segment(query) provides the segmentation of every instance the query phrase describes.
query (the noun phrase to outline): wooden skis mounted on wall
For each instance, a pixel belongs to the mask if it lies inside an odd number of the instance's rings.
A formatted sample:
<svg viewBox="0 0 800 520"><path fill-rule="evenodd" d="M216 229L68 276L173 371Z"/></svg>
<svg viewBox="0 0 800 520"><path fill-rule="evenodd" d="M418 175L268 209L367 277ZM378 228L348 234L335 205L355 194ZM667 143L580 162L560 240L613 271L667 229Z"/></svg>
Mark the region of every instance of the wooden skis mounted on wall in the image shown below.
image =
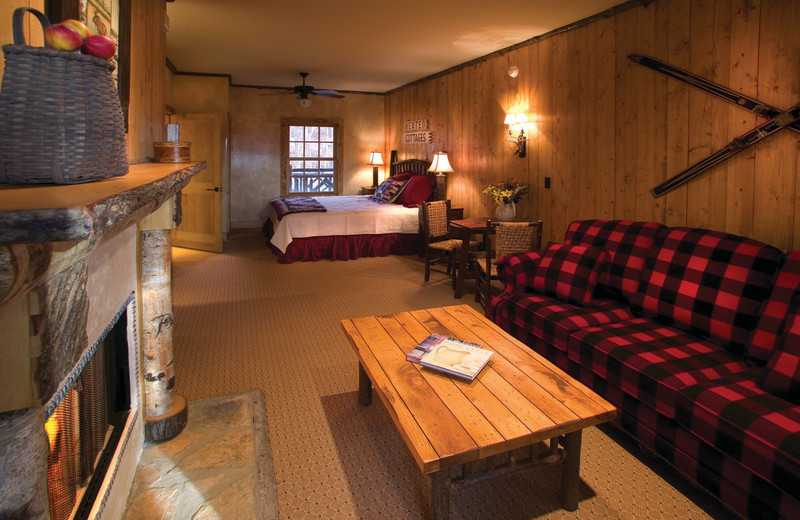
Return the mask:
<svg viewBox="0 0 800 520"><path fill-rule="evenodd" d="M732 140L726 146L650 190L654 197L658 197L681 185L719 163L761 141L780 130L787 127L800 133L800 103L787 111L783 111L683 70L651 57L631 53L629 58L636 63L738 106L770 120L756 128Z"/></svg>

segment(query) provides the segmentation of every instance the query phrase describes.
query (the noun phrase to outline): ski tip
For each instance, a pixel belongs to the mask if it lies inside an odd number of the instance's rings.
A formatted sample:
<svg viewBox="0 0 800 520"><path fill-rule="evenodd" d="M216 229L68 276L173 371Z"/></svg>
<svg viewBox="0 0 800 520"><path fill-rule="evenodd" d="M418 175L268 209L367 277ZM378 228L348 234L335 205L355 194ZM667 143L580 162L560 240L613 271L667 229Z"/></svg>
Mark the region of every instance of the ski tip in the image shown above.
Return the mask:
<svg viewBox="0 0 800 520"><path fill-rule="evenodd" d="M646 57L640 54L629 54L628 57L631 60L637 63L639 63L645 59Z"/></svg>
<svg viewBox="0 0 800 520"><path fill-rule="evenodd" d="M656 188L654 188L650 190L650 192L654 198L657 198L663 195L663 194L667 192L663 190L659 190Z"/></svg>

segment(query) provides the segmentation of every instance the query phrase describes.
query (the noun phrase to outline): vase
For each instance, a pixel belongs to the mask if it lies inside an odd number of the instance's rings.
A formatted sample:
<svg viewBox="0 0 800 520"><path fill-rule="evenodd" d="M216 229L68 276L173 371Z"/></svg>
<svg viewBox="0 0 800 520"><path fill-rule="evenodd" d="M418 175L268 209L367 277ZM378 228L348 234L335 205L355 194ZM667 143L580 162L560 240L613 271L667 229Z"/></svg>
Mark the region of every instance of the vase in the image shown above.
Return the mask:
<svg viewBox="0 0 800 520"><path fill-rule="evenodd" d="M512 202L500 206L496 206L495 213L496 220L504 222L509 222L513 221L516 213L515 204Z"/></svg>

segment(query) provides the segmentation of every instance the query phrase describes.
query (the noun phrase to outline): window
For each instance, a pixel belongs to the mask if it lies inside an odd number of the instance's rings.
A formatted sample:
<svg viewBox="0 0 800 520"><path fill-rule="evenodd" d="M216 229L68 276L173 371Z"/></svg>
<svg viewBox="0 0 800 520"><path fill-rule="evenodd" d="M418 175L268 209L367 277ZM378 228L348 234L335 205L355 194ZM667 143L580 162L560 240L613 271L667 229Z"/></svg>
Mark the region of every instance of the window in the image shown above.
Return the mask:
<svg viewBox="0 0 800 520"><path fill-rule="evenodd" d="M336 194L340 193L339 165L341 154L341 125L338 121L318 120L286 119L282 121L282 148L284 152L282 194Z"/></svg>

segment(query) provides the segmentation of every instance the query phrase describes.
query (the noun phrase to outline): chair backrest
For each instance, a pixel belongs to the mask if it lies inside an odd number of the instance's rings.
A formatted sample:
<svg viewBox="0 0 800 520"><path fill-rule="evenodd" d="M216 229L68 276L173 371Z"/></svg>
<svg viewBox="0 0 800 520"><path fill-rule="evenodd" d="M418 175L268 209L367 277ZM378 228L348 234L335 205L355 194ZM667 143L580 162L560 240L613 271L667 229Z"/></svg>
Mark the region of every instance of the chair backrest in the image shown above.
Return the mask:
<svg viewBox="0 0 800 520"><path fill-rule="evenodd" d="M426 239L435 238L446 236L449 232L449 216L450 200L443 201L432 201L423 203L422 207L422 211L424 232Z"/></svg>
<svg viewBox="0 0 800 520"><path fill-rule="evenodd" d="M542 228L542 224L540 220L535 222L495 222L491 223L496 236L495 249L495 259L498 259L508 254L538 250L541 246Z"/></svg>
<svg viewBox="0 0 800 520"><path fill-rule="evenodd" d="M542 231L542 221L530 222L493 222L489 219L483 236L485 251L485 257L478 258L475 263L476 285L476 300L486 308L491 295L491 279L496 277L496 266L499 259L508 254L535 251L541 249Z"/></svg>

